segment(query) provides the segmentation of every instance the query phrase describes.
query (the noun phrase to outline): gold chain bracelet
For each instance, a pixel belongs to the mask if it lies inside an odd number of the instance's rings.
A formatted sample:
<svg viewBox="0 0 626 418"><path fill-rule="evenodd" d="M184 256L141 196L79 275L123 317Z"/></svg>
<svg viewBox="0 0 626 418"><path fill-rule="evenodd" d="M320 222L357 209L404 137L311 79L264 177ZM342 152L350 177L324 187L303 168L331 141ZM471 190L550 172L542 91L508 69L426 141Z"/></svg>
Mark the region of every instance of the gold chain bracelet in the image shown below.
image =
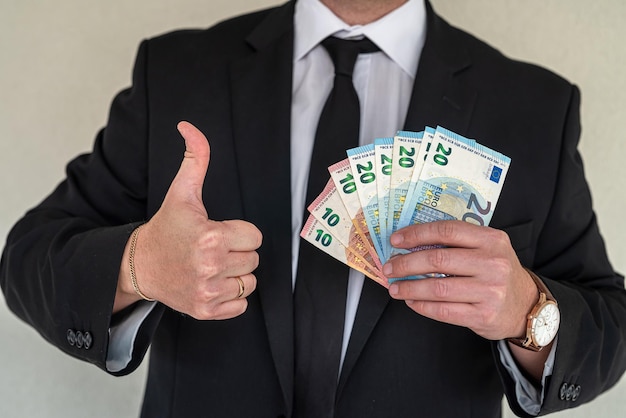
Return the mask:
<svg viewBox="0 0 626 418"><path fill-rule="evenodd" d="M138 286L135 269L134 260L135 253L139 231L143 225L141 225L134 230L131 239L129 255L129 265L131 282L135 293L143 299L147 301L155 301L155 299L148 298L145 294L141 292Z"/></svg>

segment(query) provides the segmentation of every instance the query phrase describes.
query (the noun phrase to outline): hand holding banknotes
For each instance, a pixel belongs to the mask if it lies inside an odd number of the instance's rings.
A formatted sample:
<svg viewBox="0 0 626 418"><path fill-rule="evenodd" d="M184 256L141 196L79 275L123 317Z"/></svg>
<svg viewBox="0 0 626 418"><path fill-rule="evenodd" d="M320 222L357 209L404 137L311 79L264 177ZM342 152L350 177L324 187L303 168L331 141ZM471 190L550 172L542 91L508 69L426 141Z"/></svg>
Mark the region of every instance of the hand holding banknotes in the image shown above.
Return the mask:
<svg viewBox="0 0 626 418"><path fill-rule="evenodd" d="M160 209L149 222L143 225L135 237L134 265L136 282L142 294L197 319L223 319L235 317L243 313L247 307L246 297L256 289L256 278L251 272L259 265L256 250L262 242L262 234L253 224L240 220L231 220L220 222L210 220L202 201L202 187L209 162L210 150L206 137L190 123L182 122L177 127L185 140L186 150L180 168L169 189ZM127 245L120 275L115 310L119 310L140 298L129 282L129 267L128 258L131 245Z"/></svg>
<svg viewBox="0 0 626 418"><path fill-rule="evenodd" d="M417 280L396 281L389 288L391 296L396 299L405 300L410 308L422 315L438 321L466 327L483 337L492 340L504 339L524 335L526 323L526 315L537 301L538 295L536 285L521 265L510 243L508 236L503 231L459 221L442 221L408 226L391 235L391 242L394 247L405 249L434 244L443 246L396 256L390 259L383 268L384 274L390 278L417 275L426 275L433 272L442 273L451 277L436 277Z"/></svg>
<svg viewBox="0 0 626 418"><path fill-rule="evenodd" d="M488 227L493 214L511 162L509 157L442 127L427 127L421 132L400 131L392 138L378 138L374 143L345 151L348 158L329 167L331 179L320 195L308 208L311 214L300 235L310 243L388 288L392 298L406 301L409 307L423 316L446 323L467 327L486 339L499 340L525 336L528 313L539 299L538 287L521 264L505 232ZM536 379L540 379L549 349L536 354L512 345L511 351L520 365Z"/></svg>

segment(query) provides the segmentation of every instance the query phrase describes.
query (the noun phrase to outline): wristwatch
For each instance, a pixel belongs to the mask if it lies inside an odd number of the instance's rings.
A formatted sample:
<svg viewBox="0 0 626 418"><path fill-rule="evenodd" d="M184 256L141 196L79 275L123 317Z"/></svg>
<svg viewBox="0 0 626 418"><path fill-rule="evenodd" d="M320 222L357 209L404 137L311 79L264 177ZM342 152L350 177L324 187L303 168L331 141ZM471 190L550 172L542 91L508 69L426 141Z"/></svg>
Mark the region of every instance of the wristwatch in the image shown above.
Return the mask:
<svg viewBox="0 0 626 418"><path fill-rule="evenodd" d="M527 321L526 334L525 338L509 338L508 341L523 348L535 351L539 351L552 342L558 332L560 321L560 313L556 300L540 278L531 271L526 269L537 286L539 293L539 301L531 310L527 317Z"/></svg>

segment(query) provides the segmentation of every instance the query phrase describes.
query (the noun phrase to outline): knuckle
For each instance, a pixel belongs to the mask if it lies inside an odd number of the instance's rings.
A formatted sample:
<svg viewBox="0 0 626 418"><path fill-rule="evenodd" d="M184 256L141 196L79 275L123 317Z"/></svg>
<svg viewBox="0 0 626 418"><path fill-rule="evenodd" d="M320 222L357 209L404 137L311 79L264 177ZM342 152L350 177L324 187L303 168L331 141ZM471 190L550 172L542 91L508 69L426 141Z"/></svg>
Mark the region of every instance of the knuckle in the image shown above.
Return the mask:
<svg viewBox="0 0 626 418"><path fill-rule="evenodd" d="M449 241L454 240L457 233L456 228L454 222L440 221L442 222L434 222L433 224L436 229L437 234L443 238L444 240Z"/></svg>
<svg viewBox="0 0 626 418"><path fill-rule="evenodd" d="M413 225L408 227L403 230L403 234L405 239L405 241L412 242L417 242L419 235L418 230L419 232L419 226L415 225Z"/></svg>
<svg viewBox="0 0 626 418"><path fill-rule="evenodd" d="M235 316L238 316L246 312L248 306L248 302L246 298L244 298L240 300L238 306L239 308Z"/></svg>
<svg viewBox="0 0 626 418"><path fill-rule="evenodd" d="M255 251L254 251L250 254L252 254L252 261L251 259L252 270L256 269L259 266L260 260L259 254Z"/></svg>
<svg viewBox="0 0 626 418"><path fill-rule="evenodd" d="M499 278L505 278L510 277L513 272L513 268L511 264L508 259L499 257L495 257L491 259L491 271Z"/></svg>
<svg viewBox="0 0 626 418"><path fill-rule="evenodd" d="M222 235L224 242L230 242L233 236L241 236L245 237L245 241L250 245L250 249L257 249L262 245L263 237L262 232L253 224L247 221L235 219L236 220L227 220L221 222L222 227Z"/></svg>
<svg viewBox="0 0 626 418"><path fill-rule="evenodd" d="M197 320L210 320L215 318L216 314L215 309L212 305L204 304L199 304L194 307L190 313L190 316Z"/></svg>
<svg viewBox="0 0 626 418"><path fill-rule="evenodd" d="M210 320L218 318L218 312L216 308L212 307L207 307L203 312L202 320Z"/></svg>
<svg viewBox="0 0 626 418"><path fill-rule="evenodd" d="M444 322L449 322L451 314L450 315L450 310L447 304L441 303L443 304L439 304L437 311L438 316L441 321Z"/></svg>
<svg viewBox="0 0 626 418"><path fill-rule="evenodd" d="M224 304L222 309L220 313L211 319L216 319L221 320L234 318L243 314L247 310L248 304L247 300L245 298L234 301L229 302L228 305Z"/></svg>
<svg viewBox="0 0 626 418"><path fill-rule="evenodd" d="M210 306L213 301L220 295L221 291L214 283L208 282L203 290L200 292L199 303L204 306Z"/></svg>
<svg viewBox="0 0 626 418"><path fill-rule="evenodd" d="M433 279L434 281L434 292L436 297L440 299L444 299L448 297L449 293L449 282L444 279Z"/></svg>
<svg viewBox="0 0 626 418"><path fill-rule="evenodd" d="M254 228L255 232L255 248L259 248L262 244L263 240L263 236L260 230L255 226L251 224Z"/></svg>
<svg viewBox="0 0 626 418"><path fill-rule="evenodd" d="M251 291L248 293L251 293L255 291L257 286L257 280L255 275L251 274L251 278L249 290Z"/></svg>
<svg viewBox="0 0 626 418"><path fill-rule="evenodd" d="M223 248L224 238L224 234L222 230L224 228L217 227L211 228L206 231L202 236L200 240L200 246L203 248L213 249L218 248Z"/></svg>
<svg viewBox="0 0 626 418"><path fill-rule="evenodd" d="M432 250L428 251L428 260L431 266L438 272L443 272L448 266L450 261L449 259L448 252L443 248L432 249Z"/></svg>
<svg viewBox="0 0 626 418"><path fill-rule="evenodd" d="M222 264L217 260L211 260L211 261L198 268L197 275L198 273L198 277L209 278L217 276L222 272L223 268Z"/></svg>
<svg viewBox="0 0 626 418"><path fill-rule="evenodd" d="M407 300L406 302L414 311L423 315L428 316L428 313L426 308L426 304L424 301L416 300Z"/></svg>
<svg viewBox="0 0 626 418"><path fill-rule="evenodd" d="M500 303L506 300L506 293L507 295L506 288L505 288L501 286L492 286L491 289L491 300L495 303Z"/></svg>
<svg viewBox="0 0 626 418"><path fill-rule="evenodd" d="M394 275L397 276L402 276L406 275L409 270L409 257L405 255L406 256L400 256L396 257L393 261L393 267Z"/></svg>
<svg viewBox="0 0 626 418"><path fill-rule="evenodd" d="M193 311L188 312L188 315L192 317L193 319L200 320L204 320L205 318L197 311L195 310L191 310Z"/></svg>
<svg viewBox="0 0 626 418"><path fill-rule="evenodd" d="M501 244L510 245L511 243L510 238L507 233L503 231L498 229L490 228L490 233L491 231L492 236L491 238L495 241Z"/></svg>
<svg viewBox="0 0 626 418"><path fill-rule="evenodd" d="M489 328L490 327L494 324L498 323L498 316L497 311L492 307L490 306L483 309L481 317L483 327Z"/></svg>
<svg viewBox="0 0 626 418"><path fill-rule="evenodd" d="M220 275L224 270L226 263L226 257L216 254L208 252L203 255L205 256L200 255L196 261L196 274L199 279L204 279L216 277Z"/></svg>

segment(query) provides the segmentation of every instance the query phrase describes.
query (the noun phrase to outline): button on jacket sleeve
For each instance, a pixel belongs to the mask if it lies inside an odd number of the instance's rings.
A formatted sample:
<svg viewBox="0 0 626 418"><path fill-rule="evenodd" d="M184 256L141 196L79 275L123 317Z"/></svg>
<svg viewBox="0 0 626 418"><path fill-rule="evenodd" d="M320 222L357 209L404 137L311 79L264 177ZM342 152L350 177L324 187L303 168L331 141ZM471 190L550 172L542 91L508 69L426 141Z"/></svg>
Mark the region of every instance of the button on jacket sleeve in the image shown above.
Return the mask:
<svg viewBox="0 0 626 418"><path fill-rule="evenodd" d="M36 208L28 212L9 234L1 268L0 282L8 305L18 316L39 331L45 339L72 355L104 368L108 343L108 333L121 260L125 245L134 227L146 218L146 132L147 116L143 76L145 48L141 47L137 59L133 88L120 93L112 104L109 125L98 134L92 154L81 155L67 165L67 179ZM85 338L87 334L90 348L86 351Z"/></svg>

